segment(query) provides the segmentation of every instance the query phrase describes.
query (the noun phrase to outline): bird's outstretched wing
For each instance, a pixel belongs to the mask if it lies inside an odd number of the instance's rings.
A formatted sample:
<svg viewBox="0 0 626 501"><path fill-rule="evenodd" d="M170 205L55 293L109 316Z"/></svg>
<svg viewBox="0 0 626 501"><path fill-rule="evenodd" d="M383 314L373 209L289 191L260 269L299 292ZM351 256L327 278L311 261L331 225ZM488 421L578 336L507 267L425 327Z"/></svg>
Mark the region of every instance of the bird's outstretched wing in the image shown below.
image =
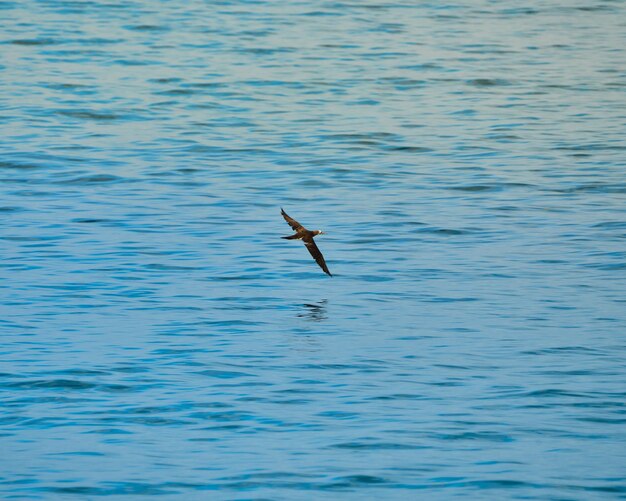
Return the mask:
<svg viewBox="0 0 626 501"><path fill-rule="evenodd" d="M281 213L286 222L288 223L293 230L297 232L298 231L304 227L298 222L286 214L286 213L281 207Z"/></svg>
<svg viewBox="0 0 626 501"><path fill-rule="evenodd" d="M324 272L330 276L332 275L328 269L323 256L321 252L312 238L305 238L303 240L308 250L317 263L321 268Z"/></svg>

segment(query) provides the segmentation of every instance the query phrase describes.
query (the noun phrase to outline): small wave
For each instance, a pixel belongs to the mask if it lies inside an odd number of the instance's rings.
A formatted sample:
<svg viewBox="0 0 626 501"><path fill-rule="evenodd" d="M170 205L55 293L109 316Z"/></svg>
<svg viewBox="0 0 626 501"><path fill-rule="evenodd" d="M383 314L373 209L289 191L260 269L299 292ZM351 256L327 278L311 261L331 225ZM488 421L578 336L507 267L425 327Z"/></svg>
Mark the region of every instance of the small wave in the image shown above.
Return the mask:
<svg viewBox="0 0 626 501"><path fill-rule="evenodd" d="M453 186L449 188L456 191L475 192L485 192L498 191L509 188L529 188L533 187L533 185L522 183L494 183L496 184L472 185Z"/></svg>
<svg viewBox="0 0 626 501"><path fill-rule="evenodd" d="M330 446L331 448L357 450L408 450L425 449L430 447L396 442L344 442Z"/></svg>
<svg viewBox="0 0 626 501"><path fill-rule="evenodd" d="M150 264L144 265L144 268L149 270L164 271L192 271L205 269L202 267L187 266L177 265L169 265L157 263Z"/></svg>
<svg viewBox="0 0 626 501"><path fill-rule="evenodd" d="M52 372L58 374L66 375L83 376L90 376L105 375L110 373L106 371L87 369L77 368L72 369L66 369Z"/></svg>
<svg viewBox="0 0 626 501"><path fill-rule="evenodd" d="M72 222L85 224L96 223L107 222L111 222L113 221L109 219L99 218L76 218L71 220L73 221Z"/></svg>
<svg viewBox="0 0 626 501"><path fill-rule="evenodd" d="M296 48L282 47L249 47L247 48L239 48L239 51L243 53L249 53L255 55L259 55L263 56L296 52Z"/></svg>
<svg viewBox="0 0 626 501"><path fill-rule="evenodd" d="M134 495L151 496L173 494L177 491L155 485L132 482L115 482L112 486L104 487L78 486L48 487L44 490L54 494L88 496L127 496Z"/></svg>
<svg viewBox="0 0 626 501"><path fill-rule="evenodd" d="M626 184L608 184L595 183L591 184L584 184L562 188L554 188L548 191L567 194L572 193L596 192L601 193L626 193Z"/></svg>
<svg viewBox="0 0 626 501"><path fill-rule="evenodd" d="M556 347L534 350L523 351L522 354L531 355L557 354L561 355L565 355L571 353L572 355L585 354L595 354L599 353L599 350L593 348L582 346L562 346L560 347Z"/></svg>
<svg viewBox="0 0 626 501"><path fill-rule="evenodd" d="M589 398L589 395L587 394L552 388L550 389L536 390L523 392L516 395L510 395L523 398L541 398L539 399L548 398L558 397L579 398Z"/></svg>
<svg viewBox="0 0 626 501"><path fill-rule="evenodd" d="M626 221L606 221L608 222L604 222L593 225L594 228L619 229L626 229Z"/></svg>
<svg viewBox="0 0 626 501"><path fill-rule="evenodd" d="M341 477L339 477L334 481L331 484L332 487L356 487L366 485L378 485L388 483L388 480L378 476L370 475L365 475L361 474L359 475L352 475Z"/></svg>
<svg viewBox="0 0 626 501"><path fill-rule="evenodd" d="M192 89L186 89L176 88L174 89L170 89L162 91L159 91L154 93L155 95L174 96L182 96L193 95L197 93L198 92Z"/></svg>
<svg viewBox="0 0 626 501"><path fill-rule="evenodd" d="M414 231L421 233L425 233L446 236L456 236L463 235L471 233L470 231L466 230L446 228L434 227L429 227L425 228L419 228Z"/></svg>
<svg viewBox="0 0 626 501"><path fill-rule="evenodd" d="M20 162L4 161L0 161L0 169L24 170L28 170L44 168L44 165L29 163Z"/></svg>
<svg viewBox="0 0 626 501"><path fill-rule="evenodd" d="M511 436L495 432L490 432L486 431L484 432L463 432L459 433L437 434L436 437L442 440L461 441L469 440L470 441L506 442L513 442L514 440Z"/></svg>
<svg viewBox="0 0 626 501"><path fill-rule="evenodd" d="M77 380L61 379L51 379L53 380L45 379L47 380L22 381L11 383L8 386L15 388L44 389L64 389L75 390L92 389L98 386L96 384Z"/></svg>
<svg viewBox="0 0 626 501"><path fill-rule="evenodd" d="M148 32L163 32L171 30L166 26L154 25L142 24L138 25L128 26L127 29L135 31Z"/></svg>
<svg viewBox="0 0 626 501"><path fill-rule="evenodd" d="M128 181L128 179L119 176L108 174L92 174L90 175L86 175L60 181L57 181L57 184L74 185L80 185L103 184L115 183L119 182Z"/></svg>
<svg viewBox="0 0 626 501"><path fill-rule="evenodd" d="M505 86L508 86L512 84L509 81L501 79L477 78L479 79L475 79L467 81L468 84L473 86L480 87Z"/></svg>
<svg viewBox="0 0 626 501"><path fill-rule="evenodd" d="M60 115L75 118L88 120L105 121L113 121L122 118L120 115L114 113L106 112L101 112L85 110L60 110L56 112Z"/></svg>
<svg viewBox="0 0 626 501"><path fill-rule="evenodd" d="M59 42L55 40L50 38L39 38L35 39L21 39L11 40L4 43L9 43L14 45L31 46L38 46L53 45Z"/></svg>
<svg viewBox="0 0 626 501"><path fill-rule="evenodd" d="M234 320L209 320L198 322L199 325L205 325L217 327L235 327L256 326L264 324L264 322L258 321L253 321L236 319Z"/></svg>
<svg viewBox="0 0 626 501"><path fill-rule="evenodd" d="M254 377L254 375L249 373L233 371L210 370L206 370L198 373L198 374L211 377L222 379L230 379L244 377Z"/></svg>
<svg viewBox="0 0 626 501"><path fill-rule="evenodd" d="M414 153L428 153L434 151L430 148L426 147L412 146L398 145L396 146L389 146L384 149L391 151L401 152Z"/></svg>
<svg viewBox="0 0 626 501"><path fill-rule="evenodd" d="M98 390L108 392L124 392L134 390L131 386L119 384L103 384L71 379L48 379L44 380L39 380L21 381L7 384L8 387L26 389L47 389L70 390Z"/></svg>
<svg viewBox="0 0 626 501"><path fill-rule="evenodd" d="M620 262L616 263L594 263L585 265L585 267L605 271L617 271L626 269L626 262Z"/></svg>
<svg viewBox="0 0 626 501"><path fill-rule="evenodd" d="M587 422L605 424L611 424L622 425L626 424L626 418L621 418L599 417L592 417L583 416L575 418L580 421Z"/></svg>
<svg viewBox="0 0 626 501"><path fill-rule="evenodd" d="M0 236L0 239L9 241L24 242L39 242L46 241L61 240L67 238L67 235L58 235L54 236Z"/></svg>

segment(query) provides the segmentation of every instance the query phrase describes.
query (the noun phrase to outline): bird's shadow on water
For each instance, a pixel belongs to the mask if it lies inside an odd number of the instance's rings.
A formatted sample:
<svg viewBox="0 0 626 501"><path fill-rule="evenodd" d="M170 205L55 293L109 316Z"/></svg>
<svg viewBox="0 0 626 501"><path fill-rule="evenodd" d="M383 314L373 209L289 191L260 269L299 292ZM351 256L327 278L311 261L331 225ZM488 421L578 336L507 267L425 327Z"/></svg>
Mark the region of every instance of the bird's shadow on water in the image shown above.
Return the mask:
<svg viewBox="0 0 626 501"><path fill-rule="evenodd" d="M314 322L319 322L323 321L327 319L327 306L328 300L324 299L316 302L306 303L300 305L300 310L296 317L300 318Z"/></svg>

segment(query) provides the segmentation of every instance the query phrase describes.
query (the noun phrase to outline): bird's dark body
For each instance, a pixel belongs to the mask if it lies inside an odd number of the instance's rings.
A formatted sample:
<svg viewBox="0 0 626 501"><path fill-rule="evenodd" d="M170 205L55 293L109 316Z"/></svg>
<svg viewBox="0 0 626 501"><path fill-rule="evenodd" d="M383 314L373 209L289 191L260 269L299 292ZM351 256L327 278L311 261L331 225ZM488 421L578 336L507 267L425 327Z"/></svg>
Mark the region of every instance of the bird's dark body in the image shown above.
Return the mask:
<svg viewBox="0 0 626 501"><path fill-rule="evenodd" d="M311 231L303 228L300 229L300 230L296 232L296 234L290 236L282 237L280 238L287 239L301 239L305 241L307 241L311 239L315 236L321 233L323 233L318 230Z"/></svg>
<svg viewBox="0 0 626 501"><path fill-rule="evenodd" d="M305 228L295 220L286 214L284 210L281 207L281 213L283 217L295 232L293 235L280 238L291 240L302 240L312 256L325 273L332 276L326 264L323 256L314 241L314 237L324 232L318 230L314 230L312 231Z"/></svg>

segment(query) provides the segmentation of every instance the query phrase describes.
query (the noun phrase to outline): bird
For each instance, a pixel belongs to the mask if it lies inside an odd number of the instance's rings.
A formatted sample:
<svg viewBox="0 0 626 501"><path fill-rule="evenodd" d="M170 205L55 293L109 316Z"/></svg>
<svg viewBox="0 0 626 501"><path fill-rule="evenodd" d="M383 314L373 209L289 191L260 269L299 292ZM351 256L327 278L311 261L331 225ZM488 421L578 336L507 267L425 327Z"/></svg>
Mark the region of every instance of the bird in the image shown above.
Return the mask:
<svg viewBox="0 0 626 501"><path fill-rule="evenodd" d="M314 237L318 235L324 234L324 232L320 230L314 230L312 231L305 228L297 221L289 216L287 214L281 206L281 214L290 227L295 231L295 235L286 236L281 238L289 240L295 239L302 240L310 253L317 263L326 274L332 277L321 252L314 241Z"/></svg>

